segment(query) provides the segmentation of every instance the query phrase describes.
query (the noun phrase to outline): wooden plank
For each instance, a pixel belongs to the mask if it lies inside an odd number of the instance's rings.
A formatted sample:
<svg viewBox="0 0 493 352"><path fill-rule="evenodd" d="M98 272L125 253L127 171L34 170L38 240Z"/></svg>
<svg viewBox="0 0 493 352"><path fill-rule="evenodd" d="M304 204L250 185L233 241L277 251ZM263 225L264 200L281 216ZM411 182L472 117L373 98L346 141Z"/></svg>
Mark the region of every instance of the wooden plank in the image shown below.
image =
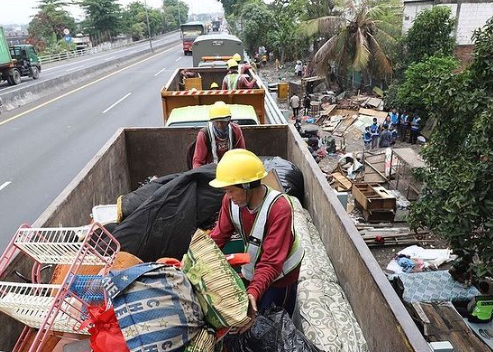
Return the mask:
<svg viewBox="0 0 493 352"><path fill-rule="evenodd" d="M386 181L387 179L385 175L381 172L374 166L366 160L364 161L365 165L369 166L372 170L378 174L382 179Z"/></svg>
<svg viewBox="0 0 493 352"><path fill-rule="evenodd" d="M343 175L341 174L343 173L335 172L337 173L333 173L332 175L335 181L346 191L350 191L352 187L352 183L348 178Z"/></svg>
<svg viewBox="0 0 493 352"><path fill-rule="evenodd" d="M385 119L388 114L388 112L380 111L372 109L359 108L359 114L365 115L373 117L376 117L380 119Z"/></svg>

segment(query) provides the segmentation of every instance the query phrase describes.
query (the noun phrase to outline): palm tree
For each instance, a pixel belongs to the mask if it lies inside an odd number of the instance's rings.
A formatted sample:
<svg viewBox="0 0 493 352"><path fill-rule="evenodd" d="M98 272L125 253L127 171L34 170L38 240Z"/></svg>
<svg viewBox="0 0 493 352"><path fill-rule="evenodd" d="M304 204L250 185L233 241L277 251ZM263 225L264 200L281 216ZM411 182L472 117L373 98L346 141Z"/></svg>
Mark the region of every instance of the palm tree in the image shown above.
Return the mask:
<svg viewBox="0 0 493 352"><path fill-rule="evenodd" d="M328 39L315 54L313 62L317 71L322 74L326 74L331 63L335 64L338 70L339 77L338 82L343 87L348 69L361 72L363 76L363 83L367 85L371 78L380 78L385 79L391 77L393 70L392 63L389 57L390 46L396 43L396 36L400 35L396 24L400 22L395 6L391 6L387 3L370 7L367 2L358 9L350 5L350 11L354 14L352 20L346 20L337 33ZM325 18L326 23L335 22L332 18Z"/></svg>

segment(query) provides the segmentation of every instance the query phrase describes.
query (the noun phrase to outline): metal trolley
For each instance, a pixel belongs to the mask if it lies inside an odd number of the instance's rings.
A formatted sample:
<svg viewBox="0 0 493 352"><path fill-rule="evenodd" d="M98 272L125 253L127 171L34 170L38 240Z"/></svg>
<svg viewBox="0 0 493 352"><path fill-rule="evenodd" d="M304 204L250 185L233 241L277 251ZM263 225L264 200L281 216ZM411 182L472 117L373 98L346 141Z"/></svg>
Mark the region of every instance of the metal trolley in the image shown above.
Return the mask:
<svg viewBox="0 0 493 352"><path fill-rule="evenodd" d="M102 296L102 304L107 303L100 282L101 276L90 276L80 275L80 271L83 266L99 266L103 267L102 271L105 275L111 267L120 248L118 241L102 226L98 222L89 226L64 228L32 228L27 225L23 225L19 228L0 259L0 276L4 272L11 261L19 254L25 254L34 261L31 274L31 283L0 282L0 311L23 323L25 327L14 348L14 352L26 351L26 343L35 335L28 352L37 352L41 351L50 331L77 334L88 334L87 328L80 329L87 312L87 308L91 301L88 297L92 297L99 292ZM70 267L60 284L41 284L41 272L43 265L66 265Z"/></svg>

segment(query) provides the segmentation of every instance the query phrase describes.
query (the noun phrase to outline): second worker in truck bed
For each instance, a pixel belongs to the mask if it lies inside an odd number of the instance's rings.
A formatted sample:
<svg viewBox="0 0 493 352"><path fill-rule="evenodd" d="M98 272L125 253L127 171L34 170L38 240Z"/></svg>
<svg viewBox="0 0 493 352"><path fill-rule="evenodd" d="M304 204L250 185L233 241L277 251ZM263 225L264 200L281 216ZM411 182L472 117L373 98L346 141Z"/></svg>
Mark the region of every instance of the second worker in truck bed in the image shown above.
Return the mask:
<svg viewBox="0 0 493 352"><path fill-rule="evenodd" d="M192 164L193 168L197 168L210 163L218 163L226 151L237 148L245 149L245 142L242 131L238 125L231 122L231 114L230 107L223 102L217 102L210 107L209 116L209 124L198 132Z"/></svg>

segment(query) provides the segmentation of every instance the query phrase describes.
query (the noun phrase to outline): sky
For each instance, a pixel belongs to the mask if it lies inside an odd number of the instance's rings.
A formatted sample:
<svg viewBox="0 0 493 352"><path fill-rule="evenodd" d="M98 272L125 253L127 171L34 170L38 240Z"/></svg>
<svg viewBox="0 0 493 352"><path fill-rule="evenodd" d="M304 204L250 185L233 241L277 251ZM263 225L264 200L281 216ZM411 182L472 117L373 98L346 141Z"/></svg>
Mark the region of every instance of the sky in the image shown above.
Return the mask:
<svg viewBox="0 0 493 352"><path fill-rule="evenodd" d="M25 24L29 23L32 17L38 11L34 8L38 5L38 0L0 0L0 24ZM183 0L188 4L192 13L205 13L222 11L222 7L219 1L215 0ZM71 6L68 10L74 15L76 19L80 19L83 14L81 10L76 6ZM147 4L152 7L160 7L162 3L162 0L147 0ZM119 0L119 4L126 5L136 0Z"/></svg>

